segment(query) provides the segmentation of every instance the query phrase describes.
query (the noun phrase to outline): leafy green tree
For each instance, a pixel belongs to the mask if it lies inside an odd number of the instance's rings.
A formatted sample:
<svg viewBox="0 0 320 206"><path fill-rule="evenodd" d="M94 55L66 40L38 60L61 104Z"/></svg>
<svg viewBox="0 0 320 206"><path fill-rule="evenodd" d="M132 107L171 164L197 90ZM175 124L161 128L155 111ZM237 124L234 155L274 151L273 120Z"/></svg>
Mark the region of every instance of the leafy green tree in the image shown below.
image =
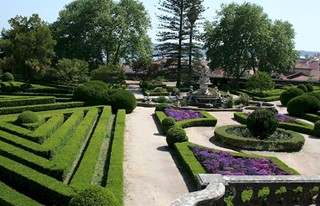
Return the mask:
<svg viewBox="0 0 320 206"><path fill-rule="evenodd" d="M89 81L90 79L88 75L88 71L89 71L87 62L77 59L66 59L62 58L64 59L59 60L57 64L56 65L56 70L55 77L56 77L60 80L67 83L67 85L71 88L72 92L76 86L80 83L84 83Z"/></svg>
<svg viewBox="0 0 320 206"><path fill-rule="evenodd" d="M269 74L266 72L257 71L257 72L250 77L247 81L246 83L246 87L248 90L252 90L257 91L261 93L265 90L273 89L275 84L274 83Z"/></svg>
<svg viewBox="0 0 320 206"><path fill-rule="evenodd" d="M277 21L273 22L269 19L267 14L263 12L263 8L255 4L245 3L241 5L232 3L228 5L222 5L221 11L217 13L216 19L212 22L206 22L205 29L205 46L207 49L207 56L210 61L211 59L210 68L214 70L222 68L227 76L235 77L237 86L241 76L243 75L245 71L251 69L255 71L258 69L269 72L280 73L290 68L295 60L296 54L294 50L294 44L293 40L294 36L293 26L286 22Z"/></svg>
<svg viewBox="0 0 320 206"><path fill-rule="evenodd" d="M51 61L51 57L55 54L53 49L56 42L52 37L51 32L47 24L43 21L40 18L37 14L33 14L31 17L27 18L28 17L17 16L9 20L11 27L10 29L2 31L2 38L0 42L0 46L5 54L4 58L0 60L0 65L3 69L7 69L8 66L12 68L14 72L22 75L27 83L30 84L30 79L33 75L37 75L44 74L50 67Z"/></svg>
<svg viewBox="0 0 320 206"><path fill-rule="evenodd" d="M151 40L147 34L147 29L150 28L150 19L142 3L134 0L121 0L117 3L111 0L76 0L67 5L64 10L60 12L58 20L51 27L55 38L57 39L56 51L58 58L76 58L87 61L94 66L105 63L110 64L119 64L122 59L128 60L142 58L152 58L152 47Z"/></svg>
<svg viewBox="0 0 320 206"><path fill-rule="evenodd" d="M124 84L125 82L125 77L123 69L120 66L116 65L100 65L98 69L92 70L91 75L92 79L95 80L99 80L111 85L118 84Z"/></svg>

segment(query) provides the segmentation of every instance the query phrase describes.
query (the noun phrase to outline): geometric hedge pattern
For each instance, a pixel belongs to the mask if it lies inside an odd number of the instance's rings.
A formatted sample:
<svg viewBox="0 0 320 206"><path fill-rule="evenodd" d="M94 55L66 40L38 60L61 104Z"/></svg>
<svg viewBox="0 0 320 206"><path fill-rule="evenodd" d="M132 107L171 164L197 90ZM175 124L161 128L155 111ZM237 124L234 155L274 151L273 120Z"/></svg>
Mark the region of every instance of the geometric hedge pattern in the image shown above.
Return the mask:
<svg viewBox="0 0 320 206"><path fill-rule="evenodd" d="M75 194L83 188L91 184L107 185L107 171L108 167L107 162L110 161L110 140L115 129L114 118L112 114L110 105L102 107L86 107L70 109L38 112L42 119L39 123L20 126L16 125L14 121L17 115L7 115L0 119L0 205L66 205Z"/></svg>

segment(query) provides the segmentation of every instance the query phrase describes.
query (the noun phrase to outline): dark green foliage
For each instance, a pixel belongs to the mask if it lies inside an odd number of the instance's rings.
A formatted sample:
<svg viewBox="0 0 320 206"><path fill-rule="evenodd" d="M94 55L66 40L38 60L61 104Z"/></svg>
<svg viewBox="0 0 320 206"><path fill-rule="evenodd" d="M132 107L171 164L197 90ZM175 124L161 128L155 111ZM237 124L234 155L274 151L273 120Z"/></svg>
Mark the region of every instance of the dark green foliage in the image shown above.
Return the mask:
<svg viewBox="0 0 320 206"><path fill-rule="evenodd" d="M168 146L173 147L174 144L178 142L184 142L188 141L188 137L187 137L186 133L183 128L177 126L173 126L175 127L170 128L167 133L166 135L166 139Z"/></svg>
<svg viewBox="0 0 320 206"><path fill-rule="evenodd" d="M160 97L157 97L156 101L159 103L166 103L167 101L166 97L162 96L158 96Z"/></svg>
<svg viewBox="0 0 320 206"><path fill-rule="evenodd" d="M244 93L240 93L238 98L234 100L236 105L242 104L244 106L248 106L249 104L249 97L248 95Z"/></svg>
<svg viewBox="0 0 320 206"><path fill-rule="evenodd" d="M315 122L313 131L315 136L320 137L320 120L319 120Z"/></svg>
<svg viewBox="0 0 320 206"><path fill-rule="evenodd" d="M111 192L107 189L97 185L90 185L71 199L70 203L67 205L72 206L119 206L119 204L116 199L113 193Z"/></svg>
<svg viewBox="0 0 320 206"><path fill-rule="evenodd" d="M309 92L313 92L314 90L313 86L309 83L308 83L305 85L308 91Z"/></svg>
<svg viewBox="0 0 320 206"><path fill-rule="evenodd" d="M316 97L319 101L320 99L320 93L318 92L307 92L309 93L305 93L304 95Z"/></svg>
<svg viewBox="0 0 320 206"><path fill-rule="evenodd" d="M4 72L6 73L2 74L2 78L1 78L3 82L13 82L14 80L14 76L9 72Z"/></svg>
<svg viewBox="0 0 320 206"><path fill-rule="evenodd" d="M49 97L30 97L26 98L10 99L0 100L0 107L8 107L19 106L28 105L45 104L50 104L55 103L56 98L48 96Z"/></svg>
<svg viewBox="0 0 320 206"><path fill-rule="evenodd" d="M160 103L162 104L158 104L155 109L155 111L163 111L167 108L170 108L172 106L170 104L166 103Z"/></svg>
<svg viewBox="0 0 320 206"><path fill-rule="evenodd" d="M280 96L280 100L282 104L282 105L286 106L289 101L293 98L297 96L299 96L305 93L304 92L304 91L298 88L291 88L291 89L283 91Z"/></svg>
<svg viewBox="0 0 320 206"><path fill-rule="evenodd" d="M311 113L316 114L316 113L320 108L320 100L319 100L315 97L308 95L300 95L302 96L298 96L290 100L287 105L287 110L290 115L301 115L305 113Z"/></svg>
<svg viewBox="0 0 320 206"><path fill-rule="evenodd" d="M107 84L112 84L110 85L117 84L124 84L125 82L125 76L124 71L120 66L116 65L102 65L98 67L100 68L91 71L91 76L93 80L97 80L105 82Z"/></svg>
<svg viewBox="0 0 320 206"><path fill-rule="evenodd" d="M162 120L161 125L162 131L164 134L165 135L169 129L175 125L176 121L171 117L166 117L166 118Z"/></svg>
<svg viewBox="0 0 320 206"><path fill-rule="evenodd" d="M3 114L7 114L20 113L28 110L35 111L52 110L61 109L77 107L81 107L84 106L84 102L66 102L64 103L45 104L32 105L20 106L12 107L8 107L0 108L0 113Z"/></svg>
<svg viewBox="0 0 320 206"><path fill-rule="evenodd" d="M120 109L124 109L125 110L127 114L132 112L136 107L137 105L137 101L134 95L130 92L126 90L122 89L111 89L107 93L106 92L102 98L104 104L111 105L113 111L116 111Z"/></svg>
<svg viewBox="0 0 320 206"><path fill-rule="evenodd" d="M305 92L309 92L308 91L307 87L303 84L300 84L296 87L299 89L300 89Z"/></svg>
<svg viewBox="0 0 320 206"><path fill-rule="evenodd" d="M214 139L217 143L236 149L252 150L261 151L278 151L291 152L300 151L304 144L305 140L303 136L295 132L279 129L278 130L292 135L292 139L278 141L264 140L249 138L245 138L239 135L232 134L226 131L229 129L236 127L246 127L242 125L228 125L216 128L214 133L215 133Z"/></svg>
<svg viewBox="0 0 320 206"><path fill-rule="evenodd" d="M249 90L257 91L261 93L266 90L273 89L274 87L274 83L272 79L268 73L266 72L261 72L259 71L255 73L247 80L246 84L246 88Z"/></svg>
<svg viewBox="0 0 320 206"><path fill-rule="evenodd" d="M279 123L278 119L275 114L271 111L266 109L258 109L251 113L247 119L247 127L252 134L254 136L260 139L264 139L275 132L278 127Z"/></svg>
<svg viewBox="0 0 320 206"><path fill-rule="evenodd" d="M40 119L36 113L31 111L24 111L26 112L22 112L18 117L16 121L17 124L19 125L31 123L35 123L39 121Z"/></svg>
<svg viewBox="0 0 320 206"><path fill-rule="evenodd" d="M109 86L105 83L101 81L90 81L90 82L78 86L75 91L74 94L73 98L76 100L84 101L91 105L95 105L102 104L102 94L106 92L109 88Z"/></svg>

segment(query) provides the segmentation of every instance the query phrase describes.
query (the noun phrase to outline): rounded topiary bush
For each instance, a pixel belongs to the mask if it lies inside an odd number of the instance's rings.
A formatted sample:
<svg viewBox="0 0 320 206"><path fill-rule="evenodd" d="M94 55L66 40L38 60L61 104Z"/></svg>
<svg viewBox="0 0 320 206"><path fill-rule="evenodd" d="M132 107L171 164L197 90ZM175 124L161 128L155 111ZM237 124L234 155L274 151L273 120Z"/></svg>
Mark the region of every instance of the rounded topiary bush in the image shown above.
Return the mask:
<svg viewBox="0 0 320 206"><path fill-rule="evenodd" d="M319 120L314 123L314 127L313 131L315 136L320 137L320 120Z"/></svg>
<svg viewBox="0 0 320 206"><path fill-rule="evenodd" d="M282 104L282 105L286 106L289 101L293 98L297 96L299 96L305 93L304 92L304 91L298 88L291 88L291 89L283 91L280 96L280 100Z"/></svg>
<svg viewBox="0 0 320 206"><path fill-rule="evenodd" d="M2 81L7 82L13 82L14 81L14 77L10 72L6 72L2 75L2 79L1 77Z"/></svg>
<svg viewBox="0 0 320 206"><path fill-rule="evenodd" d="M320 99L319 101L316 97L308 95L301 95L290 100L287 105L287 110L290 115L297 115L297 116L301 115L305 113L311 113L315 114L320 108Z"/></svg>
<svg viewBox="0 0 320 206"><path fill-rule="evenodd" d="M125 109L127 114L132 112L136 107L137 105L137 101L134 95L130 92L126 90L122 89L112 89L107 92L103 98L104 98L104 104L106 104L112 106L113 111L117 111L119 109Z"/></svg>
<svg viewBox="0 0 320 206"><path fill-rule="evenodd" d="M305 85L308 91L309 92L313 92L314 90L313 86L309 83L308 83Z"/></svg>
<svg viewBox="0 0 320 206"><path fill-rule="evenodd" d="M316 92L310 92L303 94L307 96L312 96L318 98L316 99L320 100L320 93Z"/></svg>
<svg viewBox="0 0 320 206"><path fill-rule="evenodd" d="M90 82L83 84L79 85L76 89L73 95L73 99L76 100L80 101L84 101L90 105L94 105L103 104L102 99L102 93L108 91L109 87L107 84L101 81L90 81Z"/></svg>
<svg viewBox="0 0 320 206"><path fill-rule="evenodd" d="M97 185L91 185L80 192L75 196L72 198L68 205L71 206L119 206L119 204L116 198L112 192L107 189Z"/></svg>
<svg viewBox="0 0 320 206"><path fill-rule="evenodd" d="M309 92L308 91L307 87L303 84L300 84L296 87L298 88L305 92Z"/></svg>
<svg viewBox="0 0 320 206"><path fill-rule="evenodd" d="M180 142L184 142L188 141L188 137L187 137L186 133L183 128L176 126L175 126L171 128L167 131L166 138L166 140L167 144L171 147L173 147L174 144Z"/></svg>
<svg viewBox="0 0 320 206"><path fill-rule="evenodd" d="M20 125L25 124L34 123L39 122L40 118L39 117L35 112L29 111L25 111L21 113L17 118L16 123Z"/></svg>
<svg viewBox="0 0 320 206"><path fill-rule="evenodd" d="M166 134L169 129L174 126L176 121L175 120L175 119L171 117L166 117L168 118L163 119L161 123L161 127L164 134Z"/></svg>
<svg viewBox="0 0 320 206"><path fill-rule="evenodd" d="M257 109L248 116L246 125L252 135L260 139L264 139L275 132L279 125L279 121L275 113L267 109Z"/></svg>

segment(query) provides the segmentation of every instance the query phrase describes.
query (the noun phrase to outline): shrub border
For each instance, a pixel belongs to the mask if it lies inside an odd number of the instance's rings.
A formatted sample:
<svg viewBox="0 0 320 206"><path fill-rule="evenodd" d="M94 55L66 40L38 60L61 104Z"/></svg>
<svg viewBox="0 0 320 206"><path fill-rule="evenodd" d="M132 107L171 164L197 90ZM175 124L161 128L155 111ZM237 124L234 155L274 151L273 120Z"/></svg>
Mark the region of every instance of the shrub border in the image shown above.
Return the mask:
<svg viewBox="0 0 320 206"><path fill-rule="evenodd" d="M225 130L236 127L247 127L243 125L228 125L226 126L222 126L215 129L214 136L214 140L223 145L228 146L232 148L249 150L262 151L278 151L291 152L300 151L304 144L305 140L303 136L295 132L289 130L279 129L278 130L291 134L292 138L290 140L274 141L270 141L246 138L228 133Z"/></svg>

